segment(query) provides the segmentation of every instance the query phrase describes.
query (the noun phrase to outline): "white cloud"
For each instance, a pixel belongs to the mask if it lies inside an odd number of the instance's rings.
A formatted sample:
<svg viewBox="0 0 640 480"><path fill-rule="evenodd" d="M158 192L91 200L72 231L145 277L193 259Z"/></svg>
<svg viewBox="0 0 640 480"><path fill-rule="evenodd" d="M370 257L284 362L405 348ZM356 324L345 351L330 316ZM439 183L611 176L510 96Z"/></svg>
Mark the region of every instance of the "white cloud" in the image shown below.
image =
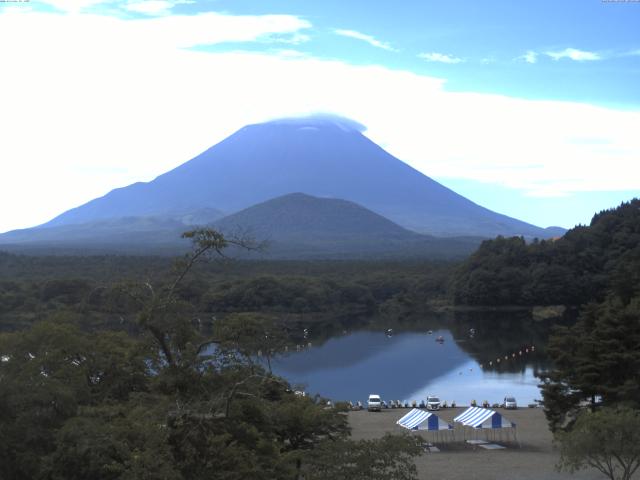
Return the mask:
<svg viewBox="0 0 640 480"><path fill-rule="evenodd" d="M299 58L308 57L307 53L292 49L281 49L273 52L282 57L291 58Z"/></svg>
<svg viewBox="0 0 640 480"><path fill-rule="evenodd" d="M144 0L142 1L130 2L123 6L125 9L133 12L151 15L164 15L170 13L171 9L176 5L176 2L165 0Z"/></svg>
<svg viewBox="0 0 640 480"><path fill-rule="evenodd" d="M418 57L431 62L437 62L449 64L456 64L464 61L460 58L446 54L439 53L435 52L429 53L419 53Z"/></svg>
<svg viewBox="0 0 640 480"><path fill-rule="evenodd" d="M307 42L312 38L308 35L296 31L292 33L288 32L280 34L271 34L267 37L261 39L261 41L268 43L278 43L292 45L299 45Z"/></svg>
<svg viewBox="0 0 640 480"><path fill-rule="evenodd" d="M84 15L25 14L0 14L0 44L12 47L0 49L0 63L3 67L3 87L0 91L0 117L2 173L0 177L0 204L5 206L0 221L0 231L34 225L120 186L150 179L184 162L246 124L280 116L322 111L350 117L368 126L367 136L401 159L429 176L461 178L497 183L536 195L559 195L579 191L640 189L640 138L637 134L640 113L566 102L526 100L497 95L447 92L441 79L377 66L358 66L293 54L212 53L184 50L184 46L239 38L246 40L303 28L306 23L298 18L234 17L222 15L131 20Z"/></svg>
<svg viewBox="0 0 640 480"><path fill-rule="evenodd" d="M545 52L546 55L557 61L563 58L567 58L576 61L590 61L601 60L602 58L598 53L580 50L572 48L567 48L560 51L551 51Z"/></svg>
<svg viewBox="0 0 640 480"><path fill-rule="evenodd" d="M194 0L91 0L41 0L37 3L44 3L64 12L71 13L78 13L94 7L100 6L121 8L127 11L151 15L164 15L169 14L172 8L177 5L194 3ZM117 10L111 10L112 13Z"/></svg>
<svg viewBox="0 0 640 480"><path fill-rule="evenodd" d="M186 48L195 46L231 42L254 41L264 39L268 40L273 37L277 41L284 41L288 35L295 35L302 29L311 28L311 23L297 17L288 15L240 16L225 15L211 12L191 16L178 15L147 19L119 22L119 27L127 37L136 36L142 37L134 41L134 45L146 45L154 49L160 46L167 48L178 47ZM95 19L98 28L108 29L112 27L101 23L103 16Z"/></svg>
<svg viewBox="0 0 640 480"><path fill-rule="evenodd" d="M112 3L116 0L40 0L41 3L47 4L59 10L66 12L73 13L77 13L87 8L93 7L99 5Z"/></svg>
<svg viewBox="0 0 640 480"><path fill-rule="evenodd" d="M380 41L374 37L357 31L351 30L339 29L335 29L334 33L338 35L356 39L361 40L377 48L383 49L389 51L398 51L392 47L389 43Z"/></svg>
<svg viewBox="0 0 640 480"><path fill-rule="evenodd" d="M528 51L523 55L517 58L521 59L530 64L535 64L537 61L538 54L536 52L529 50L531 51Z"/></svg>

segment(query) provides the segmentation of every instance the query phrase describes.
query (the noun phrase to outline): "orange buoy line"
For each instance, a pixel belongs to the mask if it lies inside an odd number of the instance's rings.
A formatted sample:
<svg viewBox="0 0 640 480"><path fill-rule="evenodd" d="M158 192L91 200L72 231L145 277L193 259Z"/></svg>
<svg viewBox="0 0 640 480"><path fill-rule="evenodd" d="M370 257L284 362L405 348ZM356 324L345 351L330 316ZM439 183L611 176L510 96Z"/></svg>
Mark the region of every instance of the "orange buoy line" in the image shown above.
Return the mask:
<svg viewBox="0 0 640 480"><path fill-rule="evenodd" d="M495 361L493 360L489 361L487 365L492 367L494 364L499 364L503 361L507 361L521 357L526 354L535 352L535 346L531 345L533 346L528 346L520 350L516 354L516 352L511 353L511 355L506 355L498 357ZM479 367L484 369L485 364L480 363Z"/></svg>

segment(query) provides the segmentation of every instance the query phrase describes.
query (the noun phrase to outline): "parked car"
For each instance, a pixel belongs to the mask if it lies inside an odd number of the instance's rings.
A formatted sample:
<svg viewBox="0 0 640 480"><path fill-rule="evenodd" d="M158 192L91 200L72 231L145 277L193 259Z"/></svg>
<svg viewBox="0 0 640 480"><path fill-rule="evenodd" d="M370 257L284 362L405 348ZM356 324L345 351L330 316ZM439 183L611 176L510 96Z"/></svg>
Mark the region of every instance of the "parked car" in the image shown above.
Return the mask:
<svg viewBox="0 0 640 480"><path fill-rule="evenodd" d="M375 394L370 394L368 398L367 407L368 411L381 411L382 403L382 401L379 395Z"/></svg>
<svg viewBox="0 0 640 480"><path fill-rule="evenodd" d="M429 410L439 410L441 405L441 403L439 397L433 396L429 396L426 403L428 411Z"/></svg>
<svg viewBox="0 0 640 480"><path fill-rule="evenodd" d="M505 396L503 405L505 409L517 409L517 403L515 397L511 396Z"/></svg>

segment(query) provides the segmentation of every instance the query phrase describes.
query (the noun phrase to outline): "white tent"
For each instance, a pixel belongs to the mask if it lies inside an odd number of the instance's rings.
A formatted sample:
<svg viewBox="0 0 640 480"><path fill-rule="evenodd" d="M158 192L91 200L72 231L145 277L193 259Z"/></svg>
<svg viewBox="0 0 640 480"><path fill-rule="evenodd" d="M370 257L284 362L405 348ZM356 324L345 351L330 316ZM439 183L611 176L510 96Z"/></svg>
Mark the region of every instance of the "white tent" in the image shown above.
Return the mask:
<svg viewBox="0 0 640 480"><path fill-rule="evenodd" d="M427 430L431 431L448 430L454 429L451 425L443 421L436 415L430 412L418 409L413 409L397 421L397 424L405 428L413 430Z"/></svg>
<svg viewBox="0 0 640 480"><path fill-rule="evenodd" d="M435 441L439 441L440 437L439 432L444 431L449 431L453 436L453 426L442 420L436 415L430 412L418 409L413 409L397 421L396 423L402 427L411 430L418 430L431 432L435 432Z"/></svg>
<svg viewBox="0 0 640 480"><path fill-rule="evenodd" d="M470 407L459 415L454 418L453 421L476 430L501 431L501 429L510 428L513 433L515 439L517 442L516 432L515 428L516 424L506 419L499 413L493 410L477 407Z"/></svg>

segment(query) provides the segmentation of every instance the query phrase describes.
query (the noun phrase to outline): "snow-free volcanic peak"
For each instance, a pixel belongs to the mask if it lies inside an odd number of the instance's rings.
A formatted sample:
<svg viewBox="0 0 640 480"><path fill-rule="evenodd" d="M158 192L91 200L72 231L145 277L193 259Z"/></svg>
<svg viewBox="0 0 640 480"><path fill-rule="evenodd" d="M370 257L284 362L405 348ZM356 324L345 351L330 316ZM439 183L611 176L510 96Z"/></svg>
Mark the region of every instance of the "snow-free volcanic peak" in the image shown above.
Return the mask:
<svg viewBox="0 0 640 480"><path fill-rule="evenodd" d="M543 229L483 208L440 184L391 155L362 134L364 127L357 122L334 115L321 114L307 117L287 118L246 126L191 160L147 183L138 183L119 189L62 214L44 226L57 226L83 223L114 218L175 215L203 209L213 209L229 214L295 191L318 197L349 200L375 212L406 228L422 233L441 236L473 236L520 235L528 237L547 237L547 232Z"/></svg>

